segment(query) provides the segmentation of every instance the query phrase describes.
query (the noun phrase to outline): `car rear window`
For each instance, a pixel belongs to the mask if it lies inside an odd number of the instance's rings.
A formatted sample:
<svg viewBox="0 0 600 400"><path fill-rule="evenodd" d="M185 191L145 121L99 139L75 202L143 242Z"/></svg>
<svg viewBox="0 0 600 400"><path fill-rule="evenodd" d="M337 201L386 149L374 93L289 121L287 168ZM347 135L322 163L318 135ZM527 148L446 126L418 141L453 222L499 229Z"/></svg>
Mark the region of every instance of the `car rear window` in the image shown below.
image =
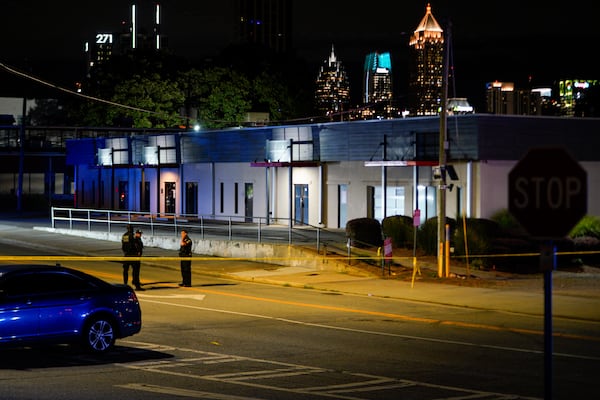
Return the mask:
<svg viewBox="0 0 600 400"><path fill-rule="evenodd" d="M5 293L10 296L32 295L56 292L60 292L82 290L88 289L92 287L90 284L78 277L70 274L57 271L41 271L43 272L25 273L21 273L15 274L7 278L4 284Z"/></svg>

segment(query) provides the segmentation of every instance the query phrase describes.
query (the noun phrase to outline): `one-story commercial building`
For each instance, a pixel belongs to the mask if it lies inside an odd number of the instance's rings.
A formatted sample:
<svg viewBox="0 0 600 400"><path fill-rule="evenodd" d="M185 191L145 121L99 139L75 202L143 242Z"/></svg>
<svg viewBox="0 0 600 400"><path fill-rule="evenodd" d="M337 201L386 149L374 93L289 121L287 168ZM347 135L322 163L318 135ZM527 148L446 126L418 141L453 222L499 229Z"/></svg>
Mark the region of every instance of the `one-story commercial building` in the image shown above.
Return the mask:
<svg viewBox="0 0 600 400"><path fill-rule="evenodd" d="M306 224L328 228L343 228L349 220L365 217L381 219L393 215L412 215L419 209L421 223L439 214L440 197L444 198L446 216L454 218L464 215L476 218L488 218L498 211L508 208L508 174L530 149L542 147L563 147L587 172L587 214L600 217L600 119L470 114L450 116L442 123L439 117L427 117L214 130L147 134L124 133L122 137L99 137L67 141L67 164L74 166L76 206L80 208L118 209L164 214L204 216L270 223ZM440 158L440 146L445 151Z"/></svg>

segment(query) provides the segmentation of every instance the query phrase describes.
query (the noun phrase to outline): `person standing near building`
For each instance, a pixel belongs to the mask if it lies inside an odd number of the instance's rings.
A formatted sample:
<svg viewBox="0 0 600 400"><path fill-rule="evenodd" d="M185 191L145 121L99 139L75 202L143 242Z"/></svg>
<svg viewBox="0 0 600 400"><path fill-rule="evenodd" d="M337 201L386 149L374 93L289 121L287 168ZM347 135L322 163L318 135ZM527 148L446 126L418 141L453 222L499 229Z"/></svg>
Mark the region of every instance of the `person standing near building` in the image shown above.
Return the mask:
<svg viewBox="0 0 600 400"><path fill-rule="evenodd" d="M138 240L133 232L133 228L131 225L127 225L127 231L122 236L122 250L125 257L140 257L143 245L141 241L141 232ZM137 290L142 290L139 278L141 262L132 259L123 261L123 283L127 285L129 276L129 268L132 267L132 283Z"/></svg>
<svg viewBox="0 0 600 400"><path fill-rule="evenodd" d="M179 253L179 257L192 257L192 240L190 239L186 230L181 230L181 237ZM191 259L185 259L187 260L182 259L180 262L180 266L182 281L179 286L187 287L191 287Z"/></svg>
<svg viewBox="0 0 600 400"><path fill-rule="evenodd" d="M146 290L141 287L140 275L141 267L141 260L138 259L132 263L132 282L136 289L141 291ZM134 246L137 257L141 257L143 253L143 249L144 247L142 239L142 231L138 229L135 233L134 240Z"/></svg>

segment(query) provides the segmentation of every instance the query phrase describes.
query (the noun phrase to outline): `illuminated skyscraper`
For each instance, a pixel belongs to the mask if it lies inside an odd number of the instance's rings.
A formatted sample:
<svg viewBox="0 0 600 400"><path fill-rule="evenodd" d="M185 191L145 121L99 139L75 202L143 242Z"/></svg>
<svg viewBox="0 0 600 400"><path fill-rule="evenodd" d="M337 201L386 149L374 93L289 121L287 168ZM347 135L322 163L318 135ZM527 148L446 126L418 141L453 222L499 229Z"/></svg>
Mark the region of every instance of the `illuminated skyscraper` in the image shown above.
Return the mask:
<svg viewBox="0 0 600 400"><path fill-rule="evenodd" d="M392 118L394 113L392 103L393 94L392 87L392 69L390 52L380 53L374 52L367 55L365 59L363 83L363 102L365 106L361 113L361 117L365 119L378 118Z"/></svg>
<svg viewBox="0 0 600 400"><path fill-rule="evenodd" d="M133 3L130 9L130 20L121 22L121 32L98 32L93 43L85 42L85 50L87 57L87 64L88 73L91 68L99 66L109 60L115 54L123 54L138 48L159 50L166 47L166 37L161 34L161 6L157 3L152 3L152 7L141 7ZM152 30L151 34L148 33L147 26L152 26Z"/></svg>
<svg viewBox="0 0 600 400"><path fill-rule="evenodd" d="M363 100L365 104L370 104L392 100L392 69L390 53L384 53L371 53L365 57L364 71L363 92Z"/></svg>
<svg viewBox="0 0 600 400"><path fill-rule="evenodd" d="M316 82L316 91L315 95L316 107L323 115L332 116L333 114L340 113L339 121L343 118L342 111L348 110L350 102L350 87L348 78L345 70L341 62L337 58L334 51L334 47L332 44L331 52L329 58L325 60L320 69Z"/></svg>
<svg viewBox="0 0 600 400"><path fill-rule="evenodd" d="M567 79L558 81L558 88L560 115L572 117L582 117L597 116L599 113L594 110L593 101L590 101L590 96L593 100L594 92L599 94L600 81L594 80Z"/></svg>
<svg viewBox="0 0 600 400"><path fill-rule="evenodd" d="M146 2L138 0L145 4L141 7L134 3L130 6L130 20L122 20L120 32L101 31L96 34L93 42L85 42L84 49L86 57L86 76L88 77L102 70L104 65L113 58L139 50L148 51L160 51L167 47L167 38L161 32L161 5L156 2ZM77 84L77 91L82 91L82 82ZM151 30L147 29L150 25Z"/></svg>
<svg viewBox="0 0 600 400"><path fill-rule="evenodd" d="M276 52L281 53L289 51L291 42L292 0L237 0L237 29L238 39L241 43L245 43L261 45Z"/></svg>
<svg viewBox="0 0 600 400"><path fill-rule="evenodd" d="M495 81L486 83L486 112L491 114L510 115L515 114L515 99L517 92L515 92L515 87L513 82L503 82Z"/></svg>
<svg viewBox="0 0 600 400"><path fill-rule="evenodd" d="M115 45L114 41L114 37L113 33L109 33L100 32L95 35L95 41L91 44L88 42L85 43L85 51L87 58L87 68L88 74L90 69L103 63L109 61L113 54Z"/></svg>
<svg viewBox="0 0 600 400"><path fill-rule="evenodd" d="M444 37L442 29L432 14L430 4L428 4L425 15L410 38L410 57L409 106L411 114L419 116L428 115L437 115L440 110L442 95L443 69Z"/></svg>

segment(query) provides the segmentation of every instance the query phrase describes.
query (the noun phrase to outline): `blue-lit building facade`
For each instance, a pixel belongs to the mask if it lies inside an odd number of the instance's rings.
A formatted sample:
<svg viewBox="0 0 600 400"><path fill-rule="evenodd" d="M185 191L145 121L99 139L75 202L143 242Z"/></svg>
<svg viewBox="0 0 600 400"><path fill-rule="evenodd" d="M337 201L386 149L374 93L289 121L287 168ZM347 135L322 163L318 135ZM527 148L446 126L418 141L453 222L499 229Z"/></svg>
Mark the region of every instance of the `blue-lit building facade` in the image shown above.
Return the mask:
<svg viewBox="0 0 600 400"><path fill-rule="evenodd" d="M67 164L74 167L76 207L140 211L162 214L174 214L287 224L291 218L295 224L307 224L329 228L344 228L348 220L365 217L381 219L391 215L411 215L416 208L421 211L421 221L437 216L436 206L440 190L446 190L446 216L454 218L461 216L487 218L508 207L508 173L531 147L558 146L566 148L588 173L588 214L600 216L600 156L600 120L588 118L505 116L469 114L448 117L448 164L453 166L456 176L443 187L435 172L439 153L439 117L425 117L207 131L125 135L121 137L80 139L67 142Z"/></svg>
<svg viewBox="0 0 600 400"><path fill-rule="evenodd" d="M396 116L395 108L393 104L392 65L391 56L389 52L376 52L368 54L365 58L363 82L363 108L361 117L368 119L371 118L392 118Z"/></svg>

